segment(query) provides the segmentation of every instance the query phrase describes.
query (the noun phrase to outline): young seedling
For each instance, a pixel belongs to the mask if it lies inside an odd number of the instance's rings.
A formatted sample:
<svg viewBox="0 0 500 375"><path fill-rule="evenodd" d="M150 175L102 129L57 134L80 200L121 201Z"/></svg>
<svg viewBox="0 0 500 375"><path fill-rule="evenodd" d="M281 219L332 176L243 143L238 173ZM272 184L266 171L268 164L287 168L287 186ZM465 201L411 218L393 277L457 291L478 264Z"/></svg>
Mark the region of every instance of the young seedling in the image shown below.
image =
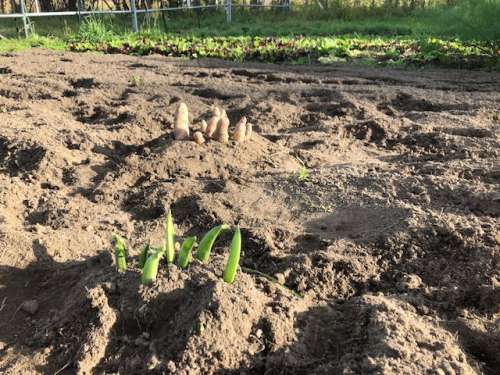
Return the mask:
<svg viewBox="0 0 500 375"><path fill-rule="evenodd" d="M297 159L301 166L299 170L297 178L300 183L305 183L309 181L310 177L309 171L307 169L304 162L297 156L296 155L296 159Z"/></svg>
<svg viewBox="0 0 500 375"><path fill-rule="evenodd" d="M143 85L143 81L142 77L137 75L133 75L130 80L130 82L131 86L138 87Z"/></svg>
<svg viewBox="0 0 500 375"><path fill-rule="evenodd" d="M240 231L239 226L237 226L234 234L232 239L230 252L228 261L225 268L223 278L225 282L230 284L234 282L234 281L239 263L241 250L241 235Z"/></svg>
<svg viewBox="0 0 500 375"><path fill-rule="evenodd" d="M185 239L182 244L179 256L178 261L179 266L183 269L187 267L190 261L191 255L192 250L195 245L196 241L196 236L192 236Z"/></svg>
<svg viewBox="0 0 500 375"><path fill-rule="evenodd" d="M305 166L306 165L302 165L299 170L298 175L298 181L301 183L305 183L309 181L310 180L310 176L309 172Z"/></svg>
<svg viewBox="0 0 500 375"><path fill-rule="evenodd" d="M163 254L163 248L157 248L153 254L148 257L143 268L143 271L141 280L142 284L147 285L153 283L156 279L158 271L159 263Z"/></svg>
<svg viewBox="0 0 500 375"><path fill-rule="evenodd" d="M170 211L169 209L165 223L165 236L164 251L167 259L167 263L173 263L175 256L175 235L171 209Z"/></svg>
<svg viewBox="0 0 500 375"><path fill-rule="evenodd" d="M126 247L124 239L118 235L114 234L113 237L114 246L115 250L115 256L116 264L118 272L125 272L127 268L126 255Z"/></svg>
<svg viewBox="0 0 500 375"><path fill-rule="evenodd" d="M223 224L213 228L208 232L204 236L200 242L198 249L196 253L196 258L205 263L207 262L210 256L211 250L215 241L221 232L225 230L229 229L229 225Z"/></svg>

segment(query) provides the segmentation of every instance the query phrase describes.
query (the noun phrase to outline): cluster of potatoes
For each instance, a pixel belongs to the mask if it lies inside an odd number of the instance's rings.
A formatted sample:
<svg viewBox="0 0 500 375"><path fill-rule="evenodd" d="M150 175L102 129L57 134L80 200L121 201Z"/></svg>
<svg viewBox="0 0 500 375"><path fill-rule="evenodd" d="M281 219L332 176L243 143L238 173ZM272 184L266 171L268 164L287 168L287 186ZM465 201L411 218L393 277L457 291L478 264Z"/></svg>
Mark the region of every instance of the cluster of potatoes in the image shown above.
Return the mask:
<svg viewBox="0 0 500 375"><path fill-rule="evenodd" d="M201 122L201 130L193 132L192 140L198 144L204 143L206 138L215 140L224 143L229 142L229 130L230 122L225 110L215 106L212 111L212 116L207 123L204 119ZM174 131L174 136L176 140L189 140L190 136L188 107L185 103L181 102L178 107L175 114ZM248 123L246 117L242 117L235 126L234 130L231 134L231 139L238 143L251 139L252 133L252 124Z"/></svg>

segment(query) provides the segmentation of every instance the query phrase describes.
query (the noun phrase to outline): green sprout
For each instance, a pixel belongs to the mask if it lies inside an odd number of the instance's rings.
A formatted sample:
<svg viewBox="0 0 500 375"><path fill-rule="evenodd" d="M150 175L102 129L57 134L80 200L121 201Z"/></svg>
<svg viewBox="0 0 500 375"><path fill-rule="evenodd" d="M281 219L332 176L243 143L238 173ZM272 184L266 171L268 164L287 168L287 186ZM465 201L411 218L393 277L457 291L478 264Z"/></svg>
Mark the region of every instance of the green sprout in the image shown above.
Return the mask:
<svg viewBox="0 0 500 375"><path fill-rule="evenodd" d="M116 234L114 234L112 238L112 239L114 243L116 264L118 272L125 272L127 268L126 253L126 248L125 241L123 238Z"/></svg>
<svg viewBox="0 0 500 375"><path fill-rule="evenodd" d="M182 244L178 260L178 263L181 268L185 269L188 265L191 259L191 256L192 250L196 243L196 236L194 236L186 238Z"/></svg>
<svg viewBox="0 0 500 375"><path fill-rule="evenodd" d="M310 174L305 165L302 165L299 170L298 175L298 180L300 183L304 183L309 182L310 178Z"/></svg>
<svg viewBox="0 0 500 375"><path fill-rule="evenodd" d="M139 87L143 85L144 83L142 76L134 75L130 78L130 82L131 86L135 87Z"/></svg>
<svg viewBox="0 0 500 375"><path fill-rule="evenodd" d="M173 263L175 258L175 235L171 209L170 211L169 209L165 223L165 236L164 251L167 259L167 263Z"/></svg>
<svg viewBox="0 0 500 375"><path fill-rule="evenodd" d="M162 248L156 248L153 254L148 257L143 268L143 271L141 280L142 284L147 285L153 283L156 279L158 271L159 263L164 252Z"/></svg>
<svg viewBox="0 0 500 375"><path fill-rule="evenodd" d="M234 282L234 281L239 263L241 250L241 235L239 226L237 226L234 234L232 239L230 253L229 258L224 271L223 278L225 282L230 284Z"/></svg>
<svg viewBox="0 0 500 375"><path fill-rule="evenodd" d="M200 242L198 249L196 253L196 258L205 263L207 262L210 256L213 245L215 241L221 232L225 230L229 229L229 225L223 224L213 228L208 232L204 236Z"/></svg>

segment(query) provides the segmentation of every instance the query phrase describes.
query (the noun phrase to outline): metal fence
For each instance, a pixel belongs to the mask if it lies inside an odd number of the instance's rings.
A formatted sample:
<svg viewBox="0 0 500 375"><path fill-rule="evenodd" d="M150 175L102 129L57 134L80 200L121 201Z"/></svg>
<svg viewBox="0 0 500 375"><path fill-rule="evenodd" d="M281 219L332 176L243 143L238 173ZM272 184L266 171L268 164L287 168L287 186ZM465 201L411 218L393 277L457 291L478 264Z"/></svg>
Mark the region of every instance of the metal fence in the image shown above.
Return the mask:
<svg viewBox="0 0 500 375"><path fill-rule="evenodd" d="M185 10L218 9L224 9L226 16L226 22L232 23L232 11L233 7L244 8L284 8L291 9L291 0L283 0L279 3L266 4L262 3L233 5L232 0L215 0L215 4L193 5L191 0L185 0L182 7L163 7L155 8L137 9L136 0L130 0L130 9L116 10L111 9L107 10L86 10L83 4L83 0L76 0L77 10L71 11L67 11L31 12L27 10L25 0L20 0L20 12L12 13L0 14L0 19L17 19L21 18L23 21L24 31L26 38L30 33L30 18L39 17L62 16L77 16L81 17L91 15L108 15L129 14L131 19L132 28L135 32L139 32L139 27L138 14L150 14L162 12Z"/></svg>

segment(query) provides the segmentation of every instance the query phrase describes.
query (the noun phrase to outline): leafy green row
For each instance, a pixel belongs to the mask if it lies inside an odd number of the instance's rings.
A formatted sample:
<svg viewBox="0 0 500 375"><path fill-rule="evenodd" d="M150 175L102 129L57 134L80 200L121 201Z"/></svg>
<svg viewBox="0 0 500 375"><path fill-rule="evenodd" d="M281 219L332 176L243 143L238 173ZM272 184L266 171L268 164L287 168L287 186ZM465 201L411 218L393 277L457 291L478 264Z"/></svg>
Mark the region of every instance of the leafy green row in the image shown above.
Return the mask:
<svg viewBox="0 0 500 375"><path fill-rule="evenodd" d="M165 257L168 264L174 263L175 259L175 236L173 220L171 212L169 210L165 223L165 237L163 245L159 247L152 247L149 243L144 246L139 256L138 262L139 266L142 270L141 282L145 285L153 283L156 279L161 259ZM178 258L178 266L185 269L191 261L193 249L197 247L195 257L203 263L207 263L211 254L211 250L217 238L222 231L230 229L227 224L221 224L213 228L205 234L198 245L195 236L189 237L184 240L181 246ZM229 258L225 268L223 278L225 282L230 283L234 281L239 263L241 248L241 231L237 225L232 241ZM118 272L125 272L127 269L126 252L127 253L125 241L123 238L115 234L112 239L114 243L116 265Z"/></svg>
<svg viewBox="0 0 500 375"><path fill-rule="evenodd" d="M170 35L159 37L136 36L131 35L126 38L117 37L98 41L78 40L70 42L70 49L74 51L99 51L107 53L120 53L140 55L157 54L175 57L200 58L207 57L227 59L235 61L296 62L300 63L317 61L325 63L338 61L340 59L360 59L383 63L408 63L421 65L432 63L449 66L476 67L496 66L500 52L495 50L491 46L466 44L457 40L445 40L434 38L409 38L403 39L354 36L332 37L305 37L301 36L291 37L185 37Z"/></svg>

